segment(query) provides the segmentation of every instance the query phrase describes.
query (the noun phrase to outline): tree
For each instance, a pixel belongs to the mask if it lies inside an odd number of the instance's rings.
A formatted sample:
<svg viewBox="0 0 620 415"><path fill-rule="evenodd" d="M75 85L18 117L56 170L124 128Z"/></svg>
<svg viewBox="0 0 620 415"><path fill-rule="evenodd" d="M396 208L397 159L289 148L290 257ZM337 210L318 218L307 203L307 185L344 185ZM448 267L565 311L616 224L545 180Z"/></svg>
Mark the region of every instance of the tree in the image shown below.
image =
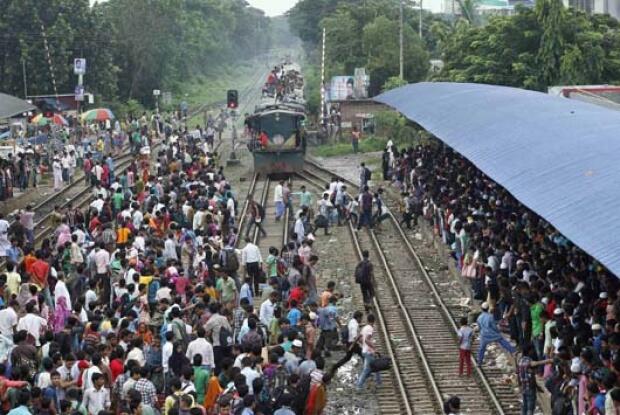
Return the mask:
<svg viewBox="0 0 620 415"><path fill-rule="evenodd" d="M455 30L442 44L443 71L434 79L464 82L477 82L512 86L544 91L551 85L569 84L612 83L620 79L620 35L618 22L603 16L590 16L573 9L564 9L559 0L540 0L535 9L519 7L515 16L493 17L485 27L474 27L464 23L457 23Z"/></svg>
<svg viewBox="0 0 620 415"><path fill-rule="evenodd" d="M372 22L365 26L363 32L363 51L367 58L366 66L370 73L370 85L369 92L376 95L389 77L399 75L399 26L397 21L390 20L384 16L379 16ZM407 81L414 82L424 79L428 72L429 66L429 58L419 37L409 24L405 23L403 27L404 47L404 76Z"/></svg>
<svg viewBox="0 0 620 415"><path fill-rule="evenodd" d="M407 85L407 81L404 80L397 76L393 76L393 77L388 78L383 85L381 91L382 92L388 91L402 86Z"/></svg>

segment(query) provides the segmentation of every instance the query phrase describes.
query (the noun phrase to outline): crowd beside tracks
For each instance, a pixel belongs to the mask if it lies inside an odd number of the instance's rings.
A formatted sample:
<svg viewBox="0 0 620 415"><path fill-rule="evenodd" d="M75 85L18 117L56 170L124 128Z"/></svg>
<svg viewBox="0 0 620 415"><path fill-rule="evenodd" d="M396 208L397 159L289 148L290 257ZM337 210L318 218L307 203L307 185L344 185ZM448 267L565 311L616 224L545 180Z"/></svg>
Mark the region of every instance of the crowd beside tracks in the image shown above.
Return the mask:
<svg viewBox="0 0 620 415"><path fill-rule="evenodd" d="M551 397L552 414L620 414L620 303L618 299L619 279L573 244L551 225L514 199L507 191L487 177L468 161L445 145L434 143L401 149L388 145L382 156L383 179L391 181L402 194L401 206L402 223L410 227L424 220L450 249L456 268L469 287L471 304L480 304L480 315L475 323L480 332L480 346L475 359L482 366L487 345L496 342L516 358L516 379L521 388L523 415L534 414L537 392L546 391ZM471 320L463 319L459 333L462 373L471 353Z"/></svg>
<svg viewBox="0 0 620 415"><path fill-rule="evenodd" d="M374 316L356 312L348 322L340 320L335 281L319 292L317 281L318 257L312 250L317 221L334 217L324 198L317 204L305 188L295 193L279 184L278 220L287 208L295 216L291 240L282 247L270 247L267 259L249 236L253 228L263 229L266 209L249 197L245 229L239 230L240 201L219 163L208 128L199 133L170 129L152 133L152 127L129 123L124 131L138 150L148 144L154 156L144 153L123 172L103 171L107 164L84 162L83 169L92 185L92 197L86 210L78 206L57 207L51 215L53 236L35 242L31 207L21 210L10 230L6 219L0 219L0 247L7 264L0 278L0 412L13 415L36 414L184 414L322 414L327 403L327 387L336 371L357 352L365 358L358 385L361 391L368 376L382 368L372 365ZM339 363L327 369L325 358L341 339L348 352ZM372 269L363 267L355 274L370 285Z"/></svg>

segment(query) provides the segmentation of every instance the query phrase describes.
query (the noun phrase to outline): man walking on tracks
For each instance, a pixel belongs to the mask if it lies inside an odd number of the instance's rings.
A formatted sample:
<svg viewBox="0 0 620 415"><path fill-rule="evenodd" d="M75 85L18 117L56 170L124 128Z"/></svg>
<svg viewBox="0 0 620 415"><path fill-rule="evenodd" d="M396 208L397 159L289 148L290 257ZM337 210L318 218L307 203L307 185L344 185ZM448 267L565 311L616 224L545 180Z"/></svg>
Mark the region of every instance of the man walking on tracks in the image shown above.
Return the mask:
<svg viewBox="0 0 620 415"><path fill-rule="evenodd" d="M360 338L359 333L359 324L361 323L363 315L362 311L356 310L345 328L341 333L342 340L346 347L346 355L336 363L335 363L330 372L333 377L340 367L350 361L354 354L358 354L363 359L362 350L359 343Z"/></svg>
<svg viewBox="0 0 620 415"><path fill-rule="evenodd" d="M359 284L366 310L369 310L372 304L374 293L374 277L373 266L369 259L369 251L365 249L362 253L362 261L357 264L355 271L355 282Z"/></svg>
<svg viewBox="0 0 620 415"><path fill-rule="evenodd" d="M246 244L242 251L242 263L247 273L251 278L253 283L254 295L258 295L259 291L259 279L262 263L262 257L259 248L252 242L251 238L246 236L245 240Z"/></svg>
<svg viewBox="0 0 620 415"><path fill-rule="evenodd" d="M481 306L482 312L478 318L477 323L480 329L480 343L477 360L478 365L482 366L486 349L490 343L496 342L511 354L515 354L516 350L500 333L494 316L489 311L489 305L485 301Z"/></svg>
<svg viewBox="0 0 620 415"><path fill-rule="evenodd" d="M283 193L284 184L284 180L280 180L278 184L275 188L274 191L275 216L275 221L279 221L283 215L285 211L285 205Z"/></svg>
<svg viewBox="0 0 620 415"><path fill-rule="evenodd" d="M368 186L363 186L363 192L359 195L360 216L358 222L357 230L360 230L363 225L367 226L368 228L372 228L372 216L373 196L370 192Z"/></svg>
<svg viewBox="0 0 620 415"><path fill-rule="evenodd" d="M247 197L249 201L248 212L248 224L246 230L246 237L248 237L253 226L255 226L261 233L264 238L268 235L262 226L262 222L264 218L264 208L260 204L253 200L252 196Z"/></svg>
<svg viewBox="0 0 620 415"><path fill-rule="evenodd" d="M374 327L375 319L374 315L370 314L367 317L367 324L362 329L360 333L360 341L362 348L362 354L364 357L364 365L356 386L357 391L360 392L365 382L372 372L371 366L377 355L376 346L374 340ZM381 376L379 371L375 371L375 385L377 386L381 385Z"/></svg>

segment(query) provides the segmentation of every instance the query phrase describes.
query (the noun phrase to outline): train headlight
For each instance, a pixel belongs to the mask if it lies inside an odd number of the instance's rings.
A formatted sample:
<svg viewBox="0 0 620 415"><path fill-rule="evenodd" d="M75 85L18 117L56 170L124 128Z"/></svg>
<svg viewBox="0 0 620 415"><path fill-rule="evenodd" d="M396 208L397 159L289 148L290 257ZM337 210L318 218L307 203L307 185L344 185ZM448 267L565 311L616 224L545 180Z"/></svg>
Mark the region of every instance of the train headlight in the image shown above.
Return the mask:
<svg viewBox="0 0 620 415"><path fill-rule="evenodd" d="M273 143L277 145L281 145L284 144L285 139L284 138L281 134L276 134L272 139Z"/></svg>

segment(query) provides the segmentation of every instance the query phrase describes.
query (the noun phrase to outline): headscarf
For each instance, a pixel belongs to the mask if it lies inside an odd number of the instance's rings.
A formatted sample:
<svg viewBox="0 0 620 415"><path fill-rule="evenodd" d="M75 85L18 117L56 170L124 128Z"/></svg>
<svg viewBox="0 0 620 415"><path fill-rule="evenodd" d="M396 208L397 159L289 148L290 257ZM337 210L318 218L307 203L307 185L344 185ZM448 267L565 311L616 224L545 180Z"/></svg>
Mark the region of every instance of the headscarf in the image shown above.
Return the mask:
<svg viewBox="0 0 620 415"><path fill-rule="evenodd" d="M170 357L168 363L168 367L170 367L176 376L181 377L183 372L183 367L190 367L190 363L189 360L183 352L183 346L179 343L175 343L174 346L173 352Z"/></svg>

